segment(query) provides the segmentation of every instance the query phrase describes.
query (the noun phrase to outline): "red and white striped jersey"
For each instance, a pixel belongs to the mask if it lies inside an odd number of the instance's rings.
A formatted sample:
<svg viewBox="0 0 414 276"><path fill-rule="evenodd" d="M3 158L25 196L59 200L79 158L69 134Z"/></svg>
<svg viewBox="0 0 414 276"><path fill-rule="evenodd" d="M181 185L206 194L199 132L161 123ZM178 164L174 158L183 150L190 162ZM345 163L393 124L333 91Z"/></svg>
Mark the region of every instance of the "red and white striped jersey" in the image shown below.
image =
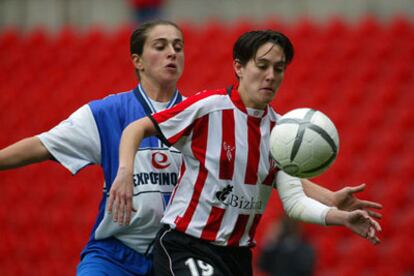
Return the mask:
<svg viewBox="0 0 414 276"><path fill-rule="evenodd" d="M181 151L183 155L179 182L174 191L170 203L165 212L162 222L186 234L209 241L217 245L230 246L250 246L254 244L254 236L256 228L264 211L272 189L276 171L270 158L269 147L269 141L270 131L279 117L269 105L266 110L256 110L246 109L236 89L228 90L224 89L211 91L204 91L193 96L172 108L153 115L153 120L166 144L173 145Z"/></svg>

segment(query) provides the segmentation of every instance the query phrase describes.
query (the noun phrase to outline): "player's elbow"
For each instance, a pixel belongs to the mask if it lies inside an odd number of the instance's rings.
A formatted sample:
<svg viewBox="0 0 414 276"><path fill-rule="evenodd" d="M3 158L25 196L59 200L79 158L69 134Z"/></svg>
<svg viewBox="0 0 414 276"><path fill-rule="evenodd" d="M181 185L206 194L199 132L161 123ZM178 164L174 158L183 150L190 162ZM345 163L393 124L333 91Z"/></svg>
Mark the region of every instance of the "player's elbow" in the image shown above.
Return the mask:
<svg viewBox="0 0 414 276"><path fill-rule="evenodd" d="M305 210L305 205L302 204L299 199L291 198L291 199L283 201L283 207L285 211L285 212L290 218L298 220L302 220L303 218L303 214Z"/></svg>

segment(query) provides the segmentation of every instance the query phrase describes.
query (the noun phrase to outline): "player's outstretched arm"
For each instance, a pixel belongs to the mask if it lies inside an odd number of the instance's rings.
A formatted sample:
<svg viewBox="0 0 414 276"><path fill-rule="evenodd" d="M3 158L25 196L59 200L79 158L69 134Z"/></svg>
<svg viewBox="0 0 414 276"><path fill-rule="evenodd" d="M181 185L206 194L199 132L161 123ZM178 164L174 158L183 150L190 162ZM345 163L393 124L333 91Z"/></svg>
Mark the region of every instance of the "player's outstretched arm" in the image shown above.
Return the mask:
<svg viewBox="0 0 414 276"><path fill-rule="evenodd" d="M382 209L382 204L375 202L366 200L362 200L355 196L355 194L361 192L365 189L366 185L364 184L354 187L345 187L339 190L334 192L327 189L307 179L301 179L304 191L306 195L325 204L329 206L334 206L341 210L351 211L360 209L367 211L369 215L375 218L379 219L383 216L379 213L368 209Z"/></svg>
<svg viewBox="0 0 414 276"><path fill-rule="evenodd" d="M338 207L334 205L334 192L319 185L307 179L301 179L302 184L303 188L304 191L307 196L316 200L324 204L329 206L333 206Z"/></svg>
<svg viewBox="0 0 414 276"><path fill-rule="evenodd" d="M363 210L346 211L340 210L334 207L330 207L306 195L303 190L303 184L298 178L292 177L281 171L279 171L276 178L276 186L285 211L288 216L292 218L307 222L330 225L339 225L347 227L355 233L375 244L379 243L379 239L376 234L376 233L381 231L381 227L374 219L369 216L367 211Z"/></svg>
<svg viewBox="0 0 414 276"><path fill-rule="evenodd" d="M154 125L148 117L146 117L132 123L123 131L119 151L119 165L117 175L111 187L108 203L108 212L112 213L113 221L117 222L121 225L128 225L130 221L133 208L132 204L133 184L133 170L135 155L143 138L157 134L156 133L156 129Z"/></svg>
<svg viewBox="0 0 414 276"><path fill-rule="evenodd" d="M350 212L334 209L330 209L326 216L326 225L341 225L346 227L358 235L368 240L374 244L379 244L380 240L377 235L377 232L381 232L382 230L378 222L371 218L366 211L362 210L355 210Z"/></svg>
<svg viewBox="0 0 414 276"><path fill-rule="evenodd" d="M383 216L379 213L368 209L368 208L372 209L376 209L378 210L382 209L382 205L380 203L371 201L358 199L354 194L361 192L366 188L366 184L362 184L354 187L345 187L335 192L334 193L333 205L342 210L351 211L360 209L367 211L370 216L379 219Z"/></svg>
<svg viewBox="0 0 414 276"><path fill-rule="evenodd" d="M43 145L38 137L34 136L35 137L26 138L19 141L1 150L0 151L0 170L3 170L15 168L47 160L48 160L52 157L49 152L44 145Z"/></svg>

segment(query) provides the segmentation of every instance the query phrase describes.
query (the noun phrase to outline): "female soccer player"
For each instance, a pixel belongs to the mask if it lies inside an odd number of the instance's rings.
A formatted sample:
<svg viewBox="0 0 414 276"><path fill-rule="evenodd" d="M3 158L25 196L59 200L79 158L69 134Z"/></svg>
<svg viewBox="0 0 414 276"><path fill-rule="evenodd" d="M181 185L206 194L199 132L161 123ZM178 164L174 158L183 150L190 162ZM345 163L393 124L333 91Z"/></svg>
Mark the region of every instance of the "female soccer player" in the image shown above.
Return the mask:
<svg viewBox="0 0 414 276"><path fill-rule="evenodd" d="M123 195L132 193L132 171L135 153L144 137L156 135L166 144L177 148L182 152L183 162L180 171L180 178L162 220L165 226L160 232L155 246L154 267L156 275L252 275L250 247L254 245L254 234L274 185L277 189L286 213L296 219L324 225L342 225L375 244L379 242L376 232L381 230L379 225L365 210L343 211L325 205L306 196L300 180L275 169L269 156L269 137L271 128L276 124L279 116L269 105L283 80L286 68L293 58L293 46L285 35L272 31L254 31L243 34L236 42L233 49L233 67L239 83L226 89L206 91L197 94L168 110L163 111L131 123L124 132L121 141L118 174L113 184L108 208L113 212L114 220L127 223L130 205Z"/></svg>
<svg viewBox="0 0 414 276"><path fill-rule="evenodd" d="M108 195L118 167L118 151L120 139L123 129L130 123L138 119L169 107L181 101L182 97L175 86L182 73L184 64L183 37L181 30L174 23L166 21L154 21L140 26L131 36L130 45L131 58L141 84L132 90L90 102L74 112L71 116L49 131L33 137L25 139L0 151L0 169L7 169L52 159L57 161L74 174L89 164L97 164L102 167L105 180L103 193L96 222L88 242L81 255L81 260L77 270L77 275L149 275L152 267L151 245L160 226L160 220L173 188L177 182L181 156L177 150L166 147L157 137L150 137L142 141L139 149L135 155L134 182L134 193L131 199L136 210L131 218L131 225L121 226L113 222L111 217L105 212Z"/></svg>

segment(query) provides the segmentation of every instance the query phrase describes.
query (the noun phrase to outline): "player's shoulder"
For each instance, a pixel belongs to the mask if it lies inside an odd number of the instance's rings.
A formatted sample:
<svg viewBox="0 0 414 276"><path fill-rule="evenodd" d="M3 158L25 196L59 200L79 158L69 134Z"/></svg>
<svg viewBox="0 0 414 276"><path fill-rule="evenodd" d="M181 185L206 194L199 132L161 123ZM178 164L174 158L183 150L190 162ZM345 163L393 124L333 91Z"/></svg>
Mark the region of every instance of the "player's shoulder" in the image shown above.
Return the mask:
<svg viewBox="0 0 414 276"><path fill-rule="evenodd" d="M200 111L202 110L211 112L215 110L222 109L228 107L230 102L228 99L228 95L225 88L221 89L202 90L188 97L184 100L180 106L180 108L185 108L194 109Z"/></svg>
<svg viewBox="0 0 414 276"><path fill-rule="evenodd" d="M202 90L196 93L196 94L211 95L226 95L228 94L226 88L217 88L215 89L208 89Z"/></svg>
<svg viewBox="0 0 414 276"><path fill-rule="evenodd" d="M111 104L115 104L125 99L126 99L130 98L134 96L132 90L130 90L128 91L120 92L109 94L102 98L91 101L91 103L101 104L106 105Z"/></svg>
<svg viewBox="0 0 414 276"><path fill-rule="evenodd" d="M119 106L123 106L128 101L134 97L132 90L127 91L115 93L113 94L109 94L103 98L94 100L89 103L89 107L90 106L92 110L98 111L102 109L106 110L109 108L116 108Z"/></svg>
<svg viewBox="0 0 414 276"><path fill-rule="evenodd" d="M225 88L220 88L222 89L218 89L202 90L197 92L193 95L189 96L186 100L195 101L202 101L200 100L207 101L205 100L211 101L218 100L222 98L222 96L228 96L227 92Z"/></svg>

